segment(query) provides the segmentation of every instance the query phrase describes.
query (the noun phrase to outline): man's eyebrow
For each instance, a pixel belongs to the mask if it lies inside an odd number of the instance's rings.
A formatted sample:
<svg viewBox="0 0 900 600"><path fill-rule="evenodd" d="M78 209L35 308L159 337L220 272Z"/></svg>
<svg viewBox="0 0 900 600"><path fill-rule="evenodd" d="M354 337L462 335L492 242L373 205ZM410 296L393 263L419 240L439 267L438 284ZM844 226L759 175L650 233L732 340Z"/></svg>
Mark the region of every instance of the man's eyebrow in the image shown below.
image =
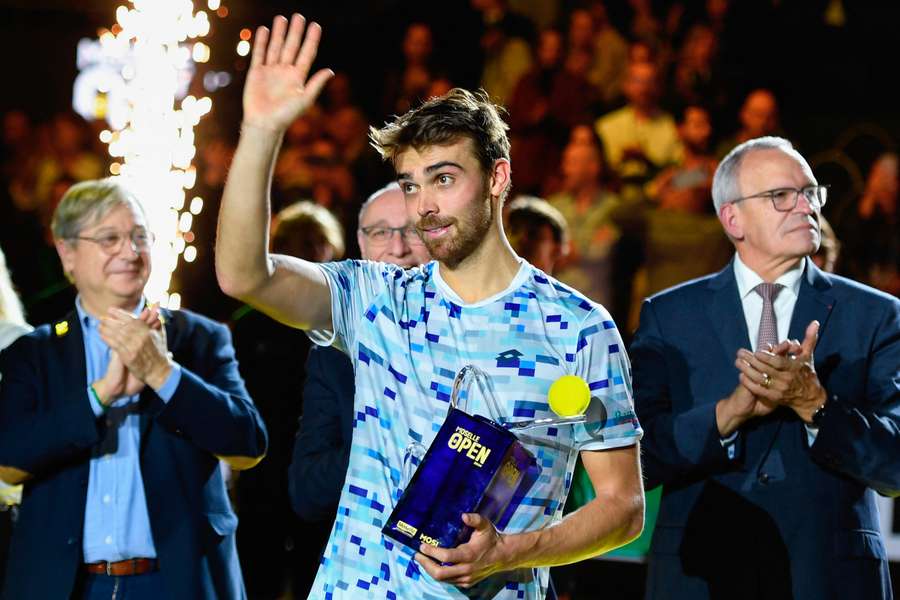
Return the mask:
<svg viewBox="0 0 900 600"><path fill-rule="evenodd" d="M425 168L425 174L429 174L446 167L452 167L461 171L465 170L461 164L451 161L440 161L440 162L430 165ZM401 172L403 173L398 173L396 179L399 181L412 179L412 174L407 172Z"/></svg>

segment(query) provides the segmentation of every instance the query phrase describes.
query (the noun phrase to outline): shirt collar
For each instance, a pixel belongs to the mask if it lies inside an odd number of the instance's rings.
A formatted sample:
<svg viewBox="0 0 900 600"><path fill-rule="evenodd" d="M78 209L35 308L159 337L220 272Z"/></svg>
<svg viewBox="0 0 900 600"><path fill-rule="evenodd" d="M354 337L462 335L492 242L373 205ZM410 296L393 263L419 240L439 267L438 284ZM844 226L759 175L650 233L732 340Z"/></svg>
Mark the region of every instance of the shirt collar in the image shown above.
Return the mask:
<svg viewBox="0 0 900 600"><path fill-rule="evenodd" d="M86 329L94 329L98 326L99 320L88 313L83 306L80 295L76 296L75 304L80 324ZM138 316L146 305L147 304L146 299L142 297L136 306L132 311L133 315Z"/></svg>
<svg viewBox="0 0 900 600"><path fill-rule="evenodd" d="M762 278L745 264L736 252L734 259L734 272L740 298L744 299L748 294L752 292L757 285L763 282ZM788 290L795 296L799 296L799 291L801 280L805 267L806 261L801 259L796 265L776 279L775 283L783 285Z"/></svg>

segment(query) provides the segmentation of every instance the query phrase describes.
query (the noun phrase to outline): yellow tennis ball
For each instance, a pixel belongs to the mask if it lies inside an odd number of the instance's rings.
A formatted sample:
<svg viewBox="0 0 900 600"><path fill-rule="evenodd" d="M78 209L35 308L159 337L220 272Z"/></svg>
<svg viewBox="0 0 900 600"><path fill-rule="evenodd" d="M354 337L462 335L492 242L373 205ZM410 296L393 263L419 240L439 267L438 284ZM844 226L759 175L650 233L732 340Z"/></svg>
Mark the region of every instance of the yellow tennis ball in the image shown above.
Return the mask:
<svg viewBox="0 0 900 600"><path fill-rule="evenodd" d="M590 401L590 391L587 382L579 376L571 375L564 375L555 381L551 386L548 393L548 400L551 410L561 417L567 417L580 415L586 411Z"/></svg>

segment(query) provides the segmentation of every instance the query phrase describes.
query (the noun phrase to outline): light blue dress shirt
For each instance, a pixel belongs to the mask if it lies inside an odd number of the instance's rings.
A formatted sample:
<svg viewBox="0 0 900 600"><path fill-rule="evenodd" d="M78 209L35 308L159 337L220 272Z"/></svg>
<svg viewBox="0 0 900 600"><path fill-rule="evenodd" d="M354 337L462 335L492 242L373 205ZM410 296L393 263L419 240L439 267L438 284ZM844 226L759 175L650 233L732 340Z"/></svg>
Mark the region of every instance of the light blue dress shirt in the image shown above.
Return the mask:
<svg viewBox="0 0 900 600"><path fill-rule="evenodd" d="M124 397L115 400L106 412L90 392L91 383L103 377L110 361L110 348L103 342L98 330L99 321L85 311L79 297L76 301L76 309L83 329L87 378L85 393L96 416L107 420L106 440L95 451L91 461L84 521L83 540L84 562L117 561L133 558L156 558L139 461L140 433L139 395ZM157 394L165 403L171 399L181 379L181 368L176 362L169 377ZM139 315L144 306L143 300L133 311Z"/></svg>

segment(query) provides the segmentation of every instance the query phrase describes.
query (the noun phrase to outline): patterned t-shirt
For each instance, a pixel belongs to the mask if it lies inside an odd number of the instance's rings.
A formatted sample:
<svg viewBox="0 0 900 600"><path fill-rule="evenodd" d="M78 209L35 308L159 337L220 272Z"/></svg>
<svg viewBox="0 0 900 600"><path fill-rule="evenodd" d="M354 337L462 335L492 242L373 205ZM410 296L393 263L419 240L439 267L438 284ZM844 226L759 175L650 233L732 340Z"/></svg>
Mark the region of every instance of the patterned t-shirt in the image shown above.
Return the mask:
<svg viewBox="0 0 900 600"><path fill-rule="evenodd" d="M588 382L592 397L586 424L524 431L518 437L535 456L542 472L504 530L508 533L538 529L560 520L578 450L612 449L634 444L643 435L633 411L629 363L619 334L607 311L524 261L507 290L474 304L464 303L440 277L437 262L407 271L392 265L362 261L320 264L331 290L334 337L316 339L317 343L333 343L351 356L356 374L355 414L352 450L337 515L310 598L379 599L511 598L544 599L548 583L549 569L524 569L496 574L468 590L433 580L413 559L413 552L380 532L401 494L409 448L417 444L427 448L441 426L448 409L453 379L463 366L473 364L492 378L492 388L509 421L553 417L546 400L549 386L563 374L576 374ZM474 394L466 411L491 416Z"/></svg>

